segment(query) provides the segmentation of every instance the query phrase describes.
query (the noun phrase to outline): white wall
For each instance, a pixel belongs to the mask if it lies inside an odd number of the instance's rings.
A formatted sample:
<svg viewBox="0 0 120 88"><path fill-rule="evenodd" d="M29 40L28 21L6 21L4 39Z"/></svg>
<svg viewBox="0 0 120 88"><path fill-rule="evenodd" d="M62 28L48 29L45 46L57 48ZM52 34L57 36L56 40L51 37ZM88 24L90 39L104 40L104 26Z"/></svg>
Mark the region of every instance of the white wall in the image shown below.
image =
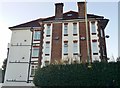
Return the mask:
<svg viewBox="0 0 120 88"><path fill-rule="evenodd" d="M32 35L31 31L26 29L24 30L19 30L15 29L17 30L12 30L12 34L9 52L7 66L5 77L5 80L3 85L6 86L23 86L30 85L25 82L15 82L18 81L27 81L28 73L28 69L30 56L31 42ZM15 80L17 81L10 82L6 81L9 80ZM23 58L24 56L24 60Z"/></svg>

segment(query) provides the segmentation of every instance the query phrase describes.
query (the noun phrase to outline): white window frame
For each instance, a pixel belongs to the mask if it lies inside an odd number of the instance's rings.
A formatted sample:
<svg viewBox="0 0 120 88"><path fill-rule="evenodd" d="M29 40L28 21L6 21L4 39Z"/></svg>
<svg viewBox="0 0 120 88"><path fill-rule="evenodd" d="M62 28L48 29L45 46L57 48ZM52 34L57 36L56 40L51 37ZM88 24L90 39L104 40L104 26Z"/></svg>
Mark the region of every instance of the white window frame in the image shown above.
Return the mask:
<svg viewBox="0 0 120 88"><path fill-rule="evenodd" d="M39 47L33 47L32 52L32 57L39 57Z"/></svg>

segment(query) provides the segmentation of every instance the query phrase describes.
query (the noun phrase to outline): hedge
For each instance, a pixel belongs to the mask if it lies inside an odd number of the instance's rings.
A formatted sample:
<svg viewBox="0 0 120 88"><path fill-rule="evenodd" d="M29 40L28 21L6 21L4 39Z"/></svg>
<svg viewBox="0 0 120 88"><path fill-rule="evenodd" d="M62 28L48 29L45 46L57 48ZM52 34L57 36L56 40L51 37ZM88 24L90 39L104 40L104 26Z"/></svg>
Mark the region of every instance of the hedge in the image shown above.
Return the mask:
<svg viewBox="0 0 120 88"><path fill-rule="evenodd" d="M38 70L37 70L33 81L35 85L36 86L40 87L51 86L88 86L86 87L94 86L98 86L96 87L102 86L106 87L111 88L110 86L115 87L120 87L120 62L112 63L100 63L96 62L98 63L93 63L91 64L91 68L88 67L88 64L73 64L67 65L69 64L65 65L50 65L46 67L42 68L38 68Z"/></svg>

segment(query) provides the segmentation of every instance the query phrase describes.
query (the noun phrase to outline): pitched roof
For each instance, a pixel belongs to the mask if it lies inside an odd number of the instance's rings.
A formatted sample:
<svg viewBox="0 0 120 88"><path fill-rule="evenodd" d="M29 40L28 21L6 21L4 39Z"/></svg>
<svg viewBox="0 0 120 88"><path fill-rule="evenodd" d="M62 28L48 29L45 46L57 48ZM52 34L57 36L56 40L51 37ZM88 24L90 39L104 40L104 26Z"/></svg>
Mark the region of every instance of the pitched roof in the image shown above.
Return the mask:
<svg viewBox="0 0 120 88"><path fill-rule="evenodd" d="M42 21L50 21L55 20L55 16L51 16L53 17L43 18L45 19L41 18L37 19L32 21L21 24L11 27L8 28L10 29L14 28L27 27L40 27L39 22ZM78 13L78 12L73 11L69 11L65 13L63 13L63 16L62 20L66 20L75 19L82 19L84 18L79 18ZM101 18L101 19L105 17L101 16L100 16L92 14L87 14L88 18Z"/></svg>
<svg viewBox="0 0 120 88"><path fill-rule="evenodd" d="M62 20L66 20L75 19L82 19L84 18L79 18L78 13L78 12L73 11L69 11L65 13L63 13L63 17ZM100 16L92 14L87 14L87 17L90 18L105 18L102 16ZM46 21L55 20L55 16L51 16L53 17L49 17L43 20Z"/></svg>
<svg viewBox="0 0 120 88"><path fill-rule="evenodd" d="M33 20L29 22L24 23L11 27L8 28L10 29L14 28L27 27L40 27L40 26L39 22L43 20L42 18L34 20Z"/></svg>

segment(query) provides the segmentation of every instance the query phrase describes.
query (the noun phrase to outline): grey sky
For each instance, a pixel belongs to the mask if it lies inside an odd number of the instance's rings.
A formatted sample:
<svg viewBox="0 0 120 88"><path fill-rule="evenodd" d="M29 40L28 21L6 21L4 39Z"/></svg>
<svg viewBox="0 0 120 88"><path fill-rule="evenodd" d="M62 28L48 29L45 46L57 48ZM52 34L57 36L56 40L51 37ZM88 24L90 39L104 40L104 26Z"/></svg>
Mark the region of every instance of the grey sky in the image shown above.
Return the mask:
<svg viewBox="0 0 120 88"><path fill-rule="evenodd" d="M1 66L3 59L6 58L7 54L7 43L10 42L11 35L11 31L8 29L7 29L8 27L17 25L23 23L33 20L43 17L46 17L54 15L54 2L7 2L5 1L0 3L0 28L2 31L0 33L0 66ZM89 0L88 1L87 5L88 13L96 14L97 15L101 15L110 20L105 30L106 34L110 35L110 37L111 38L107 39L107 45L108 57L112 58L111 57L112 55L116 58L118 55L118 3L116 2L89 2ZM64 12L71 10L77 11L77 6L76 2L65 2L64 5ZM83 1L85 0L81 0ZM59 2L61 2L60 0Z"/></svg>

